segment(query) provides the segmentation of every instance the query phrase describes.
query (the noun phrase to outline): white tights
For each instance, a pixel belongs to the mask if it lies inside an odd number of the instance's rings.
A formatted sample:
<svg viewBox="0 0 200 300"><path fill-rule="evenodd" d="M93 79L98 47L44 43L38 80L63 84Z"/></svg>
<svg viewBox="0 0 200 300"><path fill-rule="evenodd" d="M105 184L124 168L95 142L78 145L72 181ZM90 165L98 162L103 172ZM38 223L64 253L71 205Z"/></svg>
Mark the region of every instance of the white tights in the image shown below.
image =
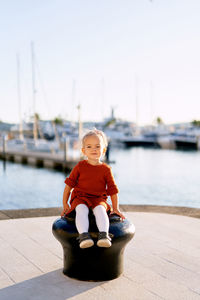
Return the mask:
<svg viewBox="0 0 200 300"><path fill-rule="evenodd" d="M79 204L76 208L76 216L75 221L76 227L79 233L80 234L84 232L88 232L89 226L89 221L88 217L89 211L88 207L84 204ZM97 205L93 210L94 215L96 220L96 224L98 228L99 231L107 232L108 234L109 226L109 221L106 209L103 205Z"/></svg>

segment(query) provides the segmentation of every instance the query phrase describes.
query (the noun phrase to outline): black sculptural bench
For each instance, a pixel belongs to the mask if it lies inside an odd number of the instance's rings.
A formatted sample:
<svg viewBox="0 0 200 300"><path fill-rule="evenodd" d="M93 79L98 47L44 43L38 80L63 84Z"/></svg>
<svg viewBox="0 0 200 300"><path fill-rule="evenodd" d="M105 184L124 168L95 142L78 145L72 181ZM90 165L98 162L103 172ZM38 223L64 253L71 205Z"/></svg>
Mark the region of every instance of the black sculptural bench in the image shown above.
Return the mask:
<svg viewBox="0 0 200 300"><path fill-rule="evenodd" d="M74 278L81 280L101 281L114 279L118 277L122 274L123 270L124 250L126 245L133 237L135 233L135 226L127 219L120 221L120 217L116 215L109 215L110 226L109 227L109 232L112 238L112 246L109 248L102 248L97 246L98 230L96 226L95 219L91 211L90 210L89 219L90 224L89 229L90 234L96 244L89 248L83 249L79 248L78 233L75 224L75 214L73 213L67 217L62 217L58 219L53 223L52 230L55 237L61 244L63 248L64 258L64 264L63 273L68 276Z"/></svg>

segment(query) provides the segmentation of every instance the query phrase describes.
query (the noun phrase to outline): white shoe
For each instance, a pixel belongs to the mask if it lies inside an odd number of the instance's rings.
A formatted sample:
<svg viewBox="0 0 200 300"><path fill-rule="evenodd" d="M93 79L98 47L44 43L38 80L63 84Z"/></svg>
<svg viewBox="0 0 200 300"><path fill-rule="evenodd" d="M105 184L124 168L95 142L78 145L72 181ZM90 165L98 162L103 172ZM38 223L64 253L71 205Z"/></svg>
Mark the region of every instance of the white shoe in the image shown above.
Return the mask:
<svg viewBox="0 0 200 300"><path fill-rule="evenodd" d="M94 245L94 241L91 238L89 233L87 232L83 232L85 233L79 234L78 240L79 238L79 244L80 248L88 248L93 246Z"/></svg>
<svg viewBox="0 0 200 300"><path fill-rule="evenodd" d="M107 232L99 232L99 238L98 236L97 246L99 247L103 247L107 248L111 247L112 243L111 244L111 239L108 234Z"/></svg>
<svg viewBox="0 0 200 300"><path fill-rule="evenodd" d="M82 248L88 248L93 246L94 245L94 241L92 239L88 239L86 240L82 240L84 241L80 242L80 246L79 244L80 248L84 249Z"/></svg>

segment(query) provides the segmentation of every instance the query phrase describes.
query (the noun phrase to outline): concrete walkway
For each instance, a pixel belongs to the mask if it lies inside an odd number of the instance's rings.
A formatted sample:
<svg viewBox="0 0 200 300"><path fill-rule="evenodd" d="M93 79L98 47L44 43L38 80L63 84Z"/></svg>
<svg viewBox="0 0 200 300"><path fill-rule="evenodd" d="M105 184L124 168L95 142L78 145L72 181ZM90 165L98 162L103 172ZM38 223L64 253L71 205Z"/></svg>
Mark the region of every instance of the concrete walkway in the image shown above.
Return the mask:
<svg viewBox="0 0 200 300"><path fill-rule="evenodd" d="M125 212L126 216L135 224L136 234L134 238L128 245L125 252L124 271L122 276L114 280L106 282L83 282L69 278L62 273L62 247L52 234L51 229L52 223L57 217L46 217L0 220L0 300L20 300L35 299L39 300L90 299L116 299L133 299L149 300L154 299L187 300L200 299L200 219L183 216L157 213Z"/></svg>

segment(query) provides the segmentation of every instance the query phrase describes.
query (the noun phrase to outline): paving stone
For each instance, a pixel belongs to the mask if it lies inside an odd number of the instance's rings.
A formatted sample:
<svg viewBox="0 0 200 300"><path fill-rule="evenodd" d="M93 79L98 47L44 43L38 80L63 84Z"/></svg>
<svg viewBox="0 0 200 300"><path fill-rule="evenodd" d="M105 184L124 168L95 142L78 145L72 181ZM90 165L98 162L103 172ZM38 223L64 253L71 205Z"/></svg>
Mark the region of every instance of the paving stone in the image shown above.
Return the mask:
<svg viewBox="0 0 200 300"><path fill-rule="evenodd" d="M127 246L125 250L124 269L123 275L114 280L106 282L88 282L80 281L69 278L62 273L62 247L52 234L51 227L57 216L18 219L0 220L0 299L5 300L13 299L18 300L39 300L43 299L54 300L72 299L91 300L111 299L120 300L128 299L151 300L163 299L176 300L200 300L200 229L200 220L189 217L157 213L128 212L124 213L134 224L136 228L136 233L134 238Z"/></svg>

